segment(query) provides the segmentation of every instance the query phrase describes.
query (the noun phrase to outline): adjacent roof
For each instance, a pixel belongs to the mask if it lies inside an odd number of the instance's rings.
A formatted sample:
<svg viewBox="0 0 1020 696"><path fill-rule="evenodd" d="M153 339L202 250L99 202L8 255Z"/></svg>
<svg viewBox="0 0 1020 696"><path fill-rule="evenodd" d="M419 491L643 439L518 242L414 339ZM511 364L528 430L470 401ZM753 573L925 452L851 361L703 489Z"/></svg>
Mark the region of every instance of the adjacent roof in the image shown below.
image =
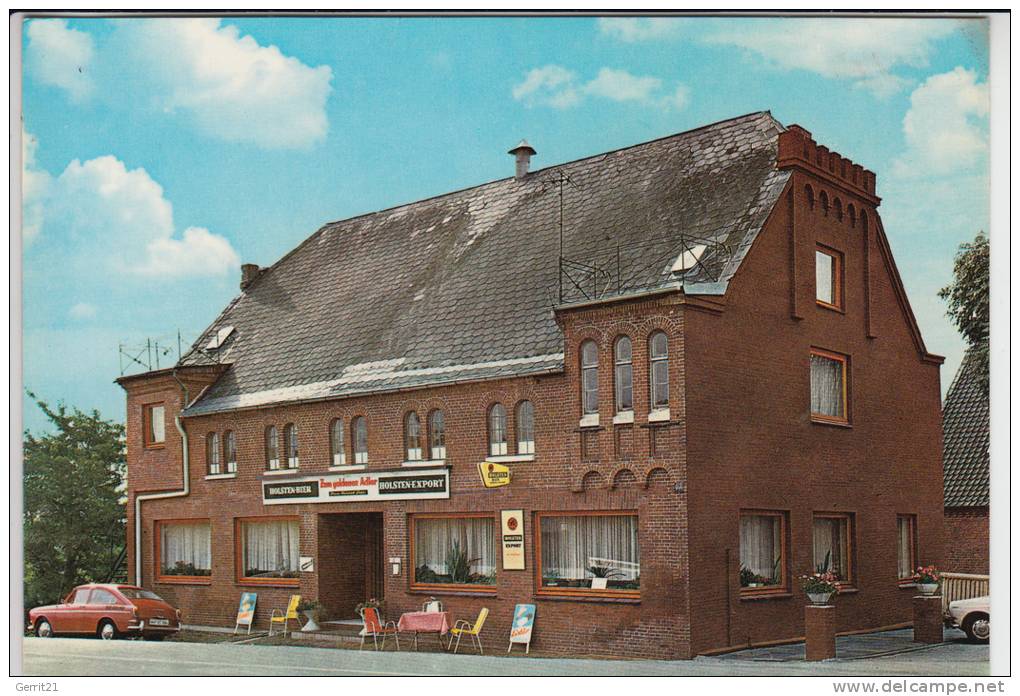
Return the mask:
<svg viewBox="0 0 1020 696"><path fill-rule="evenodd" d="M759 112L631 147L532 172L522 180L511 178L326 225L263 273L230 304L181 360L184 365L216 360L232 365L187 411L187 415L461 381L563 370L563 339L552 308L579 296L560 297L559 252L562 219L563 256L604 268L581 281L621 295L671 286L702 294L722 294L791 175L775 168L778 134L785 129L767 112ZM670 269L685 248L707 242L698 266L677 275ZM234 327L220 349L205 351L212 338L224 327Z"/></svg>
<svg viewBox="0 0 1020 696"><path fill-rule="evenodd" d="M944 450L944 486L946 507L981 507L989 505L989 398L979 380L979 363L972 351L968 351L948 392L943 408Z"/></svg>

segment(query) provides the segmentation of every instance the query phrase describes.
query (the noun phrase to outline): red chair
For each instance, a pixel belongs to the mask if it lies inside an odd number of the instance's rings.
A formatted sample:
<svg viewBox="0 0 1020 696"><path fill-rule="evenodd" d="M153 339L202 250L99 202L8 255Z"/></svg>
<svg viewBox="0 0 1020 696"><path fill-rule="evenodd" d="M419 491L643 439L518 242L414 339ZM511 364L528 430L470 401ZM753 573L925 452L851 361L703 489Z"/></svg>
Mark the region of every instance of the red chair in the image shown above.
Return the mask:
<svg viewBox="0 0 1020 696"><path fill-rule="evenodd" d="M385 650L385 641L388 636L393 636L396 642L396 646L399 651L399 637L396 622L392 621L383 623L380 618L377 609L373 607L367 607L361 611L361 617L363 621L363 628L361 632L361 642L359 650L363 648L366 636L372 636L373 640L373 644L376 650L380 650L380 643L379 638L382 637L381 646Z"/></svg>

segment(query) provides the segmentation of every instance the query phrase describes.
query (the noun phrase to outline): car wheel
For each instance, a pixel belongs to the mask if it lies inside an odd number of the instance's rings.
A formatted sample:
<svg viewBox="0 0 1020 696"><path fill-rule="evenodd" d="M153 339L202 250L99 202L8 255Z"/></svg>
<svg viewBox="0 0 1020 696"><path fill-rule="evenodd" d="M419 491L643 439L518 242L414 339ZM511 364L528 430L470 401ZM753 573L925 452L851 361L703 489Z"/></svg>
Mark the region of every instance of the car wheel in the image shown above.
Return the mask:
<svg viewBox="0 0 1020 696"><path fill-rule="evenodd" d="M115 624L109 620L104 620L99 625L97 631L98 637L104 640L112 640L118 637L118 633Z"/></svg>
<svg viewBox="0 0 1020 696"><path fill-rule="evenodd" d="M48 638L53 637L53 632L51 624L46 619L41 619L37 621L35 628L35 636L42 638Z"/></svg>
<svg viewBox="0 0 1020 696"><path fill-rule="evenodd" d="M963 624L962 628L967 635L970 641L983 644L989 642L990 632L990 620L988 614L976 613L967 616Z"/></svg>

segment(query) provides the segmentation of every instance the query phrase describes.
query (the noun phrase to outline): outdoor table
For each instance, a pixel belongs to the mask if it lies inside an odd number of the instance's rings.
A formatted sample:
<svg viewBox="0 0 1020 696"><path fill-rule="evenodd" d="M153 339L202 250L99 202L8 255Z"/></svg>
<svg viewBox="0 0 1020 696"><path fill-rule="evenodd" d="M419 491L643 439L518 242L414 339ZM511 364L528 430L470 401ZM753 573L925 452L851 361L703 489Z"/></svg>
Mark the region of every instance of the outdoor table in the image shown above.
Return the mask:
<svg viewBox="0 0 1020 696"><path fill-rule="evenodd" d="M415 650L417 650L418 633L436 633L441 648L443 648L442 636L448 633L450 629L450 619L449 612L432 612L417 611L404 613L400 616L397 626L399 632L414 632L415 636L414 640Z"/></svg>

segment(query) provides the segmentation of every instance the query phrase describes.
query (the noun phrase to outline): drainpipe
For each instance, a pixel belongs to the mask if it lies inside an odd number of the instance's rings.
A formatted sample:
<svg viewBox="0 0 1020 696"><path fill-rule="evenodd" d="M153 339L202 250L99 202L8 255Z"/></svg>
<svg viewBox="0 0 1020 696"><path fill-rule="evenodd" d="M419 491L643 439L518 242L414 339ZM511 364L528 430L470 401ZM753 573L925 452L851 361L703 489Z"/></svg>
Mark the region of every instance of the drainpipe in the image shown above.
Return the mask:
<svg viewBox="0 0 1020 696"><path fill-rule="evenodd" d="M180 414L175 417L175 426L182 439L182 461L183 489L142 494L135 495L135 516L134 520L135 554L135 584L141 587L143 582L142 567L142 528L141 505L142 501L189 496L190 490L189 453L189 445L188 436L183 426ZM183 396L183 406L187 407L189 400L189 393L187 387L177 378L176 367L171 374L182 390Z"/></svg>

